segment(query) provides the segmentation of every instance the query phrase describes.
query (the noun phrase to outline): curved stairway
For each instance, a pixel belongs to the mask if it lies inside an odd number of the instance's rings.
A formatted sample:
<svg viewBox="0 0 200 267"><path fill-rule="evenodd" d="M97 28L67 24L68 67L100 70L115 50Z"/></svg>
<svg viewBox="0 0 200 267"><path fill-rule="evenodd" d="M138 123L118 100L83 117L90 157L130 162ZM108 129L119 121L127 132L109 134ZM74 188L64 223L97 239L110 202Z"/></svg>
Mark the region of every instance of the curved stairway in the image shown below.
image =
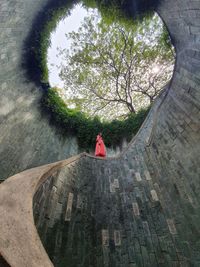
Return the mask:
<svg viewBox="0 0 200 267"><path fill-rule="evenodd" d="M21 267L26 266L114 266L190 266L199 264L198 248L200 235L197 224L199 217L198 211L199 203L193 192L189 181L177 181L175 176L169 177L169 173L174 171L166 169L167 161L158 168L158 159L152 157L153 146L149 140L156 127L155 120L160 109L166 98L168 91L167 89L155 103L140 131L120 157L103 159L94 157L84 153L66 160L25 171L6 180L0 187L0 228L2 228L0 248L1 253L11 266ZM187 189L187 196L184 189ZM44 251L44 246L48 254Z"/></svg>
<svg viewBox="0 0 200 267"><path fill-rule="evenodd" d="M102 160L83 153L76 157L24 171L11 177L0 185L0 263L14 267L80 266L98 267L107 266L111 267L200 266L200 211L200 182L199 178L200 170L200 107L199 103L200 97L199 89L200 85L200 3L196 0L161 0L156 10L166 23L176 49L176 64L173 77L167 90L158 98L140 131L120 157ZM35 163L47 162L54 157L59 159L63 144L37 113L35 118L30 111L38 106L30 102L30 95L34 92L33 85L27 85L16 57L14 65L9 51L13 49L11 45L16 45L16 50L21 56L22 40L28 32L23 31L23 38L18 38L20 27L31 27L34 14L44 6L44 1L18 0L11 1L3 0L0 6L3 10L0 14L2 40L6 41L8 45L1 44L0 51L2 51L3 67L0 71L0 81L3 99L15 99L0 112L10 111L1 120L0 130L1 144L6 145L6 150L0 149L0 156L3 173L18 172L28 165L27 157ZM30 140L26 140L26 147L23 137L28 133L34 142L31 146L27 146ZM50 155L47 142L56 150ZM35 147L44 148L40 153L35 153ZM6 14L15 13L13 21ZM21 120L17 128L16 113ZM16 102L15 112L9 108ZM16 95L22 94L22 98L15 100ZM7 76L12 69L12 79ZM54 144L52 136L57 140ZM18 138L13 140L13 134ZM20 89L13 90L14 86ZM29 93L27 86L31 88ZM11 165L12 171L8 170Z"/></svg>

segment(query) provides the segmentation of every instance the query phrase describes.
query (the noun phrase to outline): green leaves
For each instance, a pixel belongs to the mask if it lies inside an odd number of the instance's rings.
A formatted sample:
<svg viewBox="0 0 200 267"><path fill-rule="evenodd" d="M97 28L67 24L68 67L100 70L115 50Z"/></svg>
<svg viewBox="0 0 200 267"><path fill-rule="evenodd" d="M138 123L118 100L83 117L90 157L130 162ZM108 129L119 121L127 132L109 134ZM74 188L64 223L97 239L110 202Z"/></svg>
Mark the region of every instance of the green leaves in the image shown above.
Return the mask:
<svg viewBox="0 0 200 267"><path fill-rule="evenodd" d="M43 104L50 113L56 125L66 133L71 132L77 136L80 147L84 149L94 148L97 133L102 131L105 140L106 146L116 146L120 144L125 137L129 142L133 135L138 131L148 112L148 107L139 111L143 104L141 94L147 93L146 88L148 77L146 73L153 67L152 62L154 61L159 64L165 66L166 60L171 58L171 50L170 39L167 39L167 35L164 31L157 39L157 45L155 45L154 40L150 38L149 43L151 44L150 48L140 40L142 36L146 36L153 37L153 33L159 29L158 23L151 27L150 19L146 18L141 22L129 20L125 20L117 8L118 3L116 3L115 8L100 8L104 18L98 22L98 27L94 24L95 18L87 18L85 24L79 32L68 34L73 41L73 46L66 56L66 61L68 64L61 74L65 80L67 93L72 92L71 97L69 94L67 101L62 99L56 88L49 89L43 100ZM42 30L37 36L33 49L37 60L41 75L40 80L45 83L48 83L47 53L47 49L50 44L50 34L55 28L57 23L62 17L66 15L67 5L72 6L70 2L67 4L62 0L59 8L55 13L53 7L45 17L49 19L47 24L41 26ZM123 100L129 104L131 100L138 105L137 113L130 113L129 109L123 109ZM85 0L86 4L94 7L97 4L92 0ZM104 120L106 118L113 118L113 114L120 119L109 122ZM138 91L132 98L128 97L136 88ZM124 82L129 84L128 90L124 90ZM133 85L130 80L136 79L140 89L135 82ZM68 107L71 103L77 107L73 109ZM151 94L155 97L155 92L151 88ZM100 120L95 114L99 114L103 119ZM168 73L163 80L166 81L169 77ZM144 31L143 27L148 28L148 33ZM139 75L144 79L138 79ZM85 113L81 111L83 106ZM117 97L118 103L114 101ZM116 23L117 19L120 24ZM106 107L106 111L102 110Z"/></svg>
<svg viewBox="0 0 200 267"><path fill-rule="evenodd" d="M88 150L89 149L94 149L96 137L99 132L103 133L105 143L107 147L115 147L120 145L125 138L128 142L134 136L140 127L144 120L150 108L142 110L136 114L130 114L127 119L121 121L119 120L114 120L111 122L104 122L100 121L99 117L89 118L83 113L75 109L71 109L67 107L66 103L60 98L57 88L52 88L48 90L48 93L44 96L43 105L50 113L54 122L56 122L57 126L63 130L67 133L70 132L74 133L77 137L80 148Z"/></svg>
<svg viewBox="0 0 200 267"><path fill-rule="evenodd" d="M123 25L116 21L108 23L97 15L92 15L84 19L84 22L78 32L73 32L68 35L72 42L72 49L66 53L66 66L62 68L61 77L65 83L65 87L68 94L68 99L77 98L84 100L78 105L79 109L91 117L97 115L104 119L115 119L125 116L132 111L134 113L142 107L146 107L153 101L172 74L173 58L172 47L166 44L166 33L163 33L163 27L158 16L146 17L142 21L130 22L128 19ZM115 10L112 15L116 18Z"/></svg>

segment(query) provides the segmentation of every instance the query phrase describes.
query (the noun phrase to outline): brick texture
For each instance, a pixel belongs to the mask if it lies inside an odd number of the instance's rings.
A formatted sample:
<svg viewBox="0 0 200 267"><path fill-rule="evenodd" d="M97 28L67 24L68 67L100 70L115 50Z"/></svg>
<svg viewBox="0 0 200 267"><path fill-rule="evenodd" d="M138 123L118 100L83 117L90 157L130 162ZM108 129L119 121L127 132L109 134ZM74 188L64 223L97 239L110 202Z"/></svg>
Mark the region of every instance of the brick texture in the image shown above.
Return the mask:
<svg viewBox="0 0 200 267"><path fill-rule="evenodd" d="M167 26L176 49L176 63L173 78L163 94L156 101L138 135L119 158L103 160L87 157L61 169L48 178L35 194L33 205L35 222L42 241L50 258L56 267L68 266L109 267L129 267L200 266L200 232L199 228L200 218L199 208L200 204L199 190L200 158L199 134L200 124L200 95L199 91L200 81L200 2L192 0L161 0L157 10ZM20 63L23 41L27 35L34 17L47 1L36 1L2 0L0 4L0 88L1 92L0 105L0 149L1 175L6 177L25 168L59 159L77 151L76 143L62 137L48 124L48 120L42 117L38 106L40 95L38 88L24 78Z"/></svg>

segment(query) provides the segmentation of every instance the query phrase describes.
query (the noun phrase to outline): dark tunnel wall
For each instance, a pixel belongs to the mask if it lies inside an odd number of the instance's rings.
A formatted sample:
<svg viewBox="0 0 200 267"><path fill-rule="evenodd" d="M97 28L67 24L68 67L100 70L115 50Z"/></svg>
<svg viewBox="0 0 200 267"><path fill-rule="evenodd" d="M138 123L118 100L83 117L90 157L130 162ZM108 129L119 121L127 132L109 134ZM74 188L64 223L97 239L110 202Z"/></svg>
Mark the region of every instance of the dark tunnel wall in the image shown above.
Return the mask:
<svg viewBox="0 0 200 267"><path fill-rule="evenodd" d="M55 127L50 126L48 118L41 113L40 102L42 94L41 88L36 86L33 82L28 80L25 74L26 72L22 66L24 50L24 43L31 29L33 21L40 10L43 9L48 0L31 1L27 0L23 1L19 0L2 0L0 3L0 91L0 168L0 178L4 179L25 169L62 159L78 153L78 147L75 138L69 136L64 138Z"/></svg>
<svg viewBox="0 0 200 267"><path fill-rule="evenodd" d="M10 267L10 265L8 265L8 264L0 254L0 266L3 267Z"/></svg>
<svg viewBox="0 0 200 267"><path fill-rule="evenodd" d="M180 156L175 155L173 150L170 150L171 158L166 158L164 151L160 153L160 147L156 148L154 141L149 145L149 139L154 128L154 120L161 105L166 98L167 90L156 102L139 134L120 158L103 160L87 157L83 158L74 164L61 169L48 179L37 192L34 198L34 212L35 222L41 238L51 260L56 267L70 266L103 266L112 267L121 266L130 267L191 266L199 266L199 247L200 233L198 227L200 219L199 208L200 199L193 189L200 187L195 168L193 172L193 182L186 173L188 165L184 166L173 164L180 160Z"/></svg>
<svg viewBox="0 0 200 267"><path fill-rule="evenodd" d="M55 266L89 266L123 266L128 267L145 266L200 266L199 243L200 237L199 222L200 224L199 199L200 148L199 144L200 112L199 105L200 95L199 91L200 77L200 52L199 47L200 35L200 1L186 0L162 0L156 10L166 23L176 48L177 57L173 80L162 96L157 100L139 134L119 159L108 160L104 161L86 157L70 167L62 169L52 177L47 180L35 195L34 204L35 221L42 240ZM25 79L23 71L20 66L20 58L22 54L22 43L28 32L34 17L43 6L45 1L3 1L1 5L0 21L1 25L0 38L1 63L0 70L1 106L0 110L1 114L0 136L1 140L0 154L2 175L6 176L35 164L41 164L64 157L69 141L63 139L48 125L48 121L41 116L38 106L40 95L38 88Z"/></svg>
<svg viewBox="0 0 200 267"><path fill-rule="evenodd" d="M0 50L1 54L0 77L0 89L1 93L0 104L0 162L1 160L0 175L1 179L6 178L13 174L28 168L65 158L78 152L78 147L76 141L73 137L63 138L55 128L50 126L47 117L42 115L40 108L41 90L36 85L29 81L25 75L25 70L21 67L24 43L31 29L32 23L38 12L46 5L47 1L18 1L20 0L7 1L3 0L0 4L1 11L0 16ZM198 69L199 15L199 1L186 1L160 1L157 11L162 17L166 23L176 47L177 53L177 66L175 71L176 81L173 82L173 90L171 90L170 103L170 109L173 101L177 100L174 106L175 110L182 105L184 106L184 112L188 113L191 118L190 127L199 129L197 125L199 116L198 109ZM183 96L185 99L183 103Z"/></svg>

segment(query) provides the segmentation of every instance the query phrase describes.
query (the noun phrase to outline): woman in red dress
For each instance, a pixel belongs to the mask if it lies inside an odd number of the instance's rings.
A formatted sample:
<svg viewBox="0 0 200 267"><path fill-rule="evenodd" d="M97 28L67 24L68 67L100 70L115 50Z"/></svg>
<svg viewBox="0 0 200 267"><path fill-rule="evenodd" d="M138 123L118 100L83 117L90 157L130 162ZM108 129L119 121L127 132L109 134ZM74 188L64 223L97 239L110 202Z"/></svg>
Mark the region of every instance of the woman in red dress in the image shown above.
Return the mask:
<svg viewBox="0 0 200 267"><path fill-rule="evenodd" d="M97 135L96 142L95 156L104 157L106 157L106 150L102 137L102 133L100 133Z"/></svg>

